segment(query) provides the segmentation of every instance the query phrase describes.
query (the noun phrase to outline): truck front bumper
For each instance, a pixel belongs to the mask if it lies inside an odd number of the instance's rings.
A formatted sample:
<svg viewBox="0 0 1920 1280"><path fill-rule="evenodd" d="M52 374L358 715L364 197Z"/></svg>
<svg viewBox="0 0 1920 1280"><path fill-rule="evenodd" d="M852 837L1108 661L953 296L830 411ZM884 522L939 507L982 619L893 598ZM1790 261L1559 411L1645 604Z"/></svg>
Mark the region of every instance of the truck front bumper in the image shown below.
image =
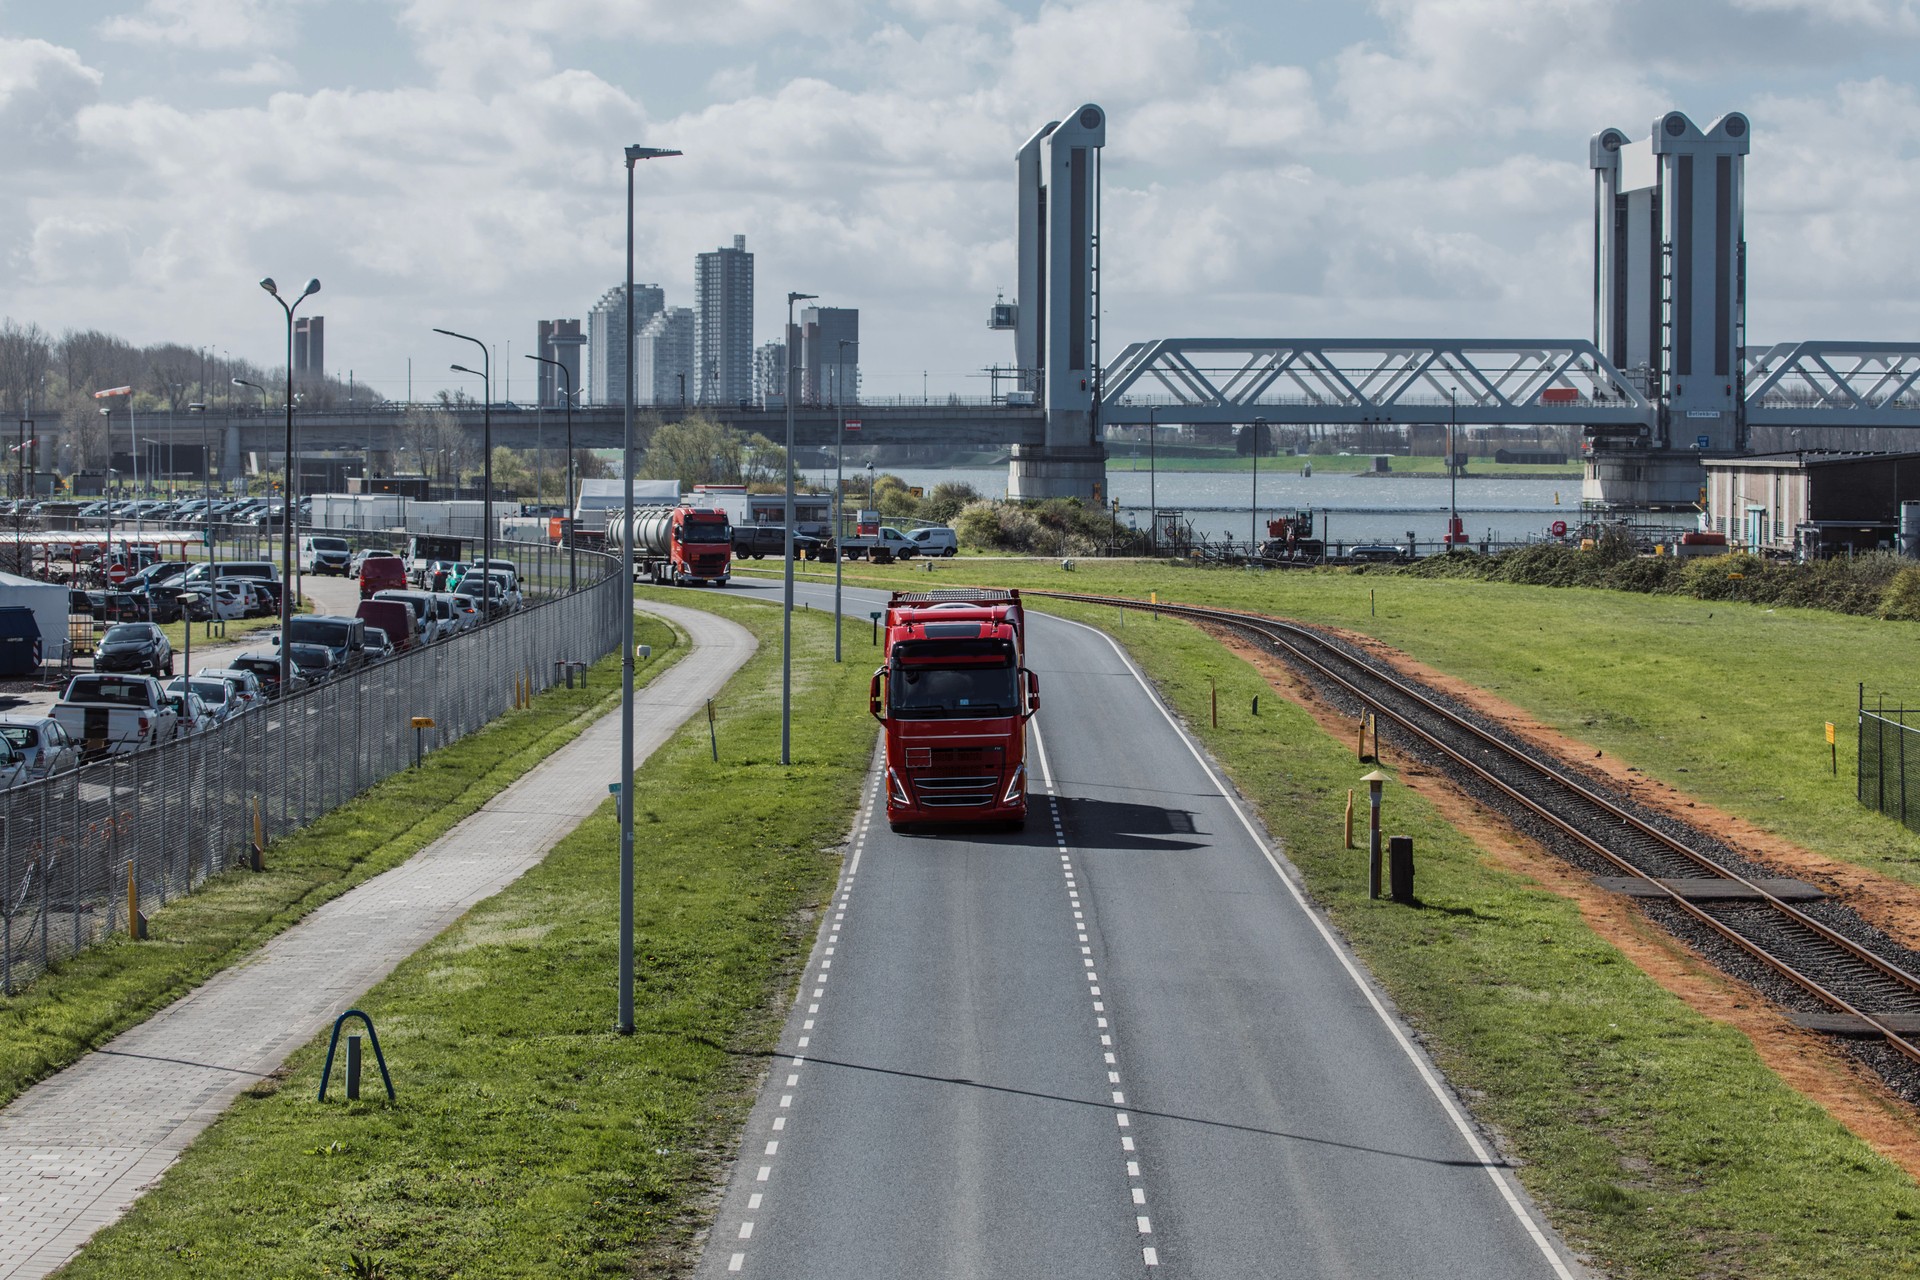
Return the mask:
<svg viewBox="0 0 1920 1280"><path fill-rule="evenodd" d="M1027 812L1026 767L1022 762L1007 774L963 774L931 769L899 769L889 765L886 776L887 818L892 825L915 823L995 823L1024 821Z"/></svg>

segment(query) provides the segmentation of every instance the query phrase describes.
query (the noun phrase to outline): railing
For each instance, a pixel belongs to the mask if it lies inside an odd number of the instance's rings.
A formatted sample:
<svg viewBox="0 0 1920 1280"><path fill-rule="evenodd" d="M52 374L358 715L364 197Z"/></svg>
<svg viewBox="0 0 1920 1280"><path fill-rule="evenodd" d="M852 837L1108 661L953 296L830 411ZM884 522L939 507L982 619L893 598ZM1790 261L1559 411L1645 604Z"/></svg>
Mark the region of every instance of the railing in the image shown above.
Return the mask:
<svg viewBox="0 0 1920 1280"><path fill-rule="evenodd" d="M1906 724L1907 709L1882 707L1869 711L1862 705L1858 714L1857 786L1859 802L1915 830L1920 830L1920 729Z"/></svg>
<svg viewBox="0 0 1920 1280"><path fill-rule="evenodd" d="M111 758L0 794L0 993L17 992L49 966L126 927L129 877L142 903L161 904L250 859L256 832L267 840L296 830L415 762L414 716L432 717L431 746L443 746L488 724L512 707L517 681L539 692L562 678L556 663L593 661L617 649L630 594L610 556L579 554L582 585L470 632L247 712L217 729L134 754ZM537 556L529 576L565 590L565 557ZM504 544L515 554L534 550L522 544Z"/></svg>

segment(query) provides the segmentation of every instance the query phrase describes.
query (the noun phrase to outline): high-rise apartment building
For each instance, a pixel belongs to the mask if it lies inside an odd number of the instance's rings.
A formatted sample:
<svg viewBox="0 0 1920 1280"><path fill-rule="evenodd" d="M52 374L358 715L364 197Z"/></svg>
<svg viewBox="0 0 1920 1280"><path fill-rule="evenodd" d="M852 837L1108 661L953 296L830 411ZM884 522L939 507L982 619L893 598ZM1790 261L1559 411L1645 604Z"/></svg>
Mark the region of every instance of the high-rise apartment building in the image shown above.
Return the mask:
<svg viewBox="0 0 1920 1280"><path fill-rule="evenodd" d="M799 321L788 330L788 348L799 353L800 403L807 405L853 404L858 402L859 313L857 309L809 307L802 310Z"/></svg>
<svg viewBox="0 0 1920 1280"><path fill-rule="evenodd" d="M779 341L769 341L756 348L754 354L754 402L761 406L779 402L778 398L787 395L786 377L787 373L786 355L787 345Z"/></svg>
<svg viewBox="0 0 1920 1280"><path fill-rule="evenodd" d="M754 393L753 346L753 255L745 249L745 235L735 235L731 247L697 255L695 285L695 361L700 383L698 403L733 404L749 401Z"/></svg>
<svg viewBox="0 0 1920 1280"><path fill-rule="evenodd" d="M324 316L296 317L294 321L293 351L295 379L303 385L318 385L324 383L325 376L324 353Z"/></svg>
<svg viewBox="0 0 1920 1280"><path fill-rule="evenodd" d="M584 389L581 374L581 349L587 342L578 319L539 320L535 353L544 360L558 361L565 369L564 378L551 364L538 364L537 404L548 407L563 407L563 388L577 392Z"/></svg>
<svg viewBox="0 0 1920 1280"><path fill-rule="evenodd" d="M625 288L622 283L608 290L589 313L587 338L589 402L603 405L624 403L629 354L632 346L626 327L625 306ZM658 284L635 284L634 289L634 326L636 330L665 308L664 291Z"/></svg>
<svg viewBox="0 0 1920 1280"><path fill-rule="evenodd" d="M634 347L636 404L675 405L688 403L698 384L693 376L695 322L692 308L679 307L666 309L651 317L640 331Z"/></svg>

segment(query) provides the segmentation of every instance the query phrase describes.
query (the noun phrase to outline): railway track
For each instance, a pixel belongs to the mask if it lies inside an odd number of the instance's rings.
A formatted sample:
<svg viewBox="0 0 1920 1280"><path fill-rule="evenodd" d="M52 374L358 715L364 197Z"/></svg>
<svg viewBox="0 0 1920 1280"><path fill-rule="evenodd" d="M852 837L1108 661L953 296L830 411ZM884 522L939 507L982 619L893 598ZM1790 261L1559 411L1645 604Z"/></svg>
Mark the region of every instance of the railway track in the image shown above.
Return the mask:
<svg viewBox="0 0 1920 1280"><path fill-rule="evenodd" d="M1824 896L1810 886L1761 874L1747 860L1726 855L1710 835L1686 828L1666 831L1562 764L1482 726L1415 684L1378 670L1311 628L1254 614L1077 593L1032 592L1037 596L1160 613L1233 628L1257 639L1339 694L1372 712L1455 770L1621 874L1601 879L1605 886L1663 906L1813 1000L1826 1014L1798 1014L1802 1025L1836 1034L1877 1037L1909 1064L1920 1065L1920 977L1911 965L1875 951L1898 949L1849 912L1839 927L1816 918L1804 905Z"/></svg>

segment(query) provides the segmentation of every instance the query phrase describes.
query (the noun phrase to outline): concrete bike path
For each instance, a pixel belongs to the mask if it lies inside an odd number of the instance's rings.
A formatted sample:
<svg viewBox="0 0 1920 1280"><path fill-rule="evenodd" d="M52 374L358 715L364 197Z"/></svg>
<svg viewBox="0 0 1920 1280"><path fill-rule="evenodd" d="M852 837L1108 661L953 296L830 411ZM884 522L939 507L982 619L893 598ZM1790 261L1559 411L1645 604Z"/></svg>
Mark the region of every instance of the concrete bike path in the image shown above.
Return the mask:
<svg viewBox="0 0 1920 1280"><path fill-rule="evenodd" d="M58 1074L29 1089L0 1113L0 1280L47 1276L70 1258L95 1232L117 1220L241 1091L271 1072L389 972L473 906L518 878L605 800L619 764L619 715L608 714L419 854L332 901L231 968ZM709 613L650 601L645 607L690 635L690 654L637 693L635 755L642 762L727 682L757 647L747 630Z"/></svg>

